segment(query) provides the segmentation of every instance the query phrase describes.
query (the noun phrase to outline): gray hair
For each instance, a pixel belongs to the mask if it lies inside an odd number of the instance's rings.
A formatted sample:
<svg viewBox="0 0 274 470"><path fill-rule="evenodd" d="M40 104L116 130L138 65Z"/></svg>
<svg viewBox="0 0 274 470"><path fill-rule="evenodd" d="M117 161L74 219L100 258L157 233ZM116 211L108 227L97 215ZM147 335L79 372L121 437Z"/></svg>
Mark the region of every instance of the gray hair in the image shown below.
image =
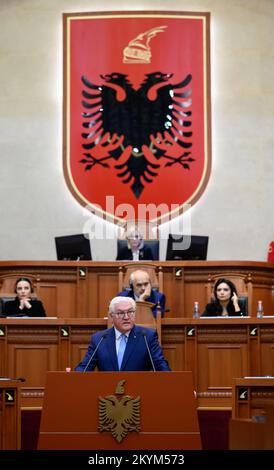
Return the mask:
<svg viewBox="0 0 274 470"><path fill-rule="evenodd" d="M150 281L150 278L149 273L145 270L138 269L134 271L130 274L129 281L130 284L133 284L135 280L135 275L138 271L139 274L140 272L142 273L146 273L148 276Z"/></svg>
<svg viewBox="0 0 274 470"><path fill-rule="evenodd" d="M115 297L110 301L109 308L109 312L110 314L114 314L115 312L115 307L117 304L126 303L131 303L133 309L135 310L136 308L136 304L135 300L130 297L118 296L116 297Z"/></svg>

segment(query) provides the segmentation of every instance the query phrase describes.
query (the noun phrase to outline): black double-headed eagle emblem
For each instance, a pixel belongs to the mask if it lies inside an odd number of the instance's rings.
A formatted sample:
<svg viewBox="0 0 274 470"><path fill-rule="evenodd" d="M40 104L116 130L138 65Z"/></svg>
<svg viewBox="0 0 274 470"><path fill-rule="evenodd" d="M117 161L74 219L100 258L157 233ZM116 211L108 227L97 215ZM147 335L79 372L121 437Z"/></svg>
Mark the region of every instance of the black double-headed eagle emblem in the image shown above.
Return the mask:
<svg viewBox="0 0 274 470"><path fill-rule="evenodd" d="M80 161L84 166L86 170L92 170L96 165L100 165L107 169L113 164L118 176L122 179L124 184L129 184L136 198L142 193L145 184L153 183L163 162L165 168L176 164L182 169L190 169L190 164L195 160L192 154L192 90L191 86L192 76L188 75L178 83L171 83L173 74L158 72L146 74L143 82L139 88L135 90L130 82L127 75L120 73L113 73L101 76L103 84L95 84L86 77L82 75L82 109L83 126L85 130L82 134L83 157Z"/></svg>

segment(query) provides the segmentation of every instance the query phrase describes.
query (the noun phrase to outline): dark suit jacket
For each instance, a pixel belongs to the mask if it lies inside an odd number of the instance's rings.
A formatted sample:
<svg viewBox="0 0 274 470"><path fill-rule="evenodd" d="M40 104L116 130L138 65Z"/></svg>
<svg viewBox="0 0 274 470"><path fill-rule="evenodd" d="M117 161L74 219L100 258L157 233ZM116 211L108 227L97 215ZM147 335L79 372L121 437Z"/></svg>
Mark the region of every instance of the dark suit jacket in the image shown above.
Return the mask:
<svg viewBox="0 0 274 470"><path fill-rule="evenodd" d="M221 316L222 314L222 307L218 301L212 301L212 302L206 305L205 310L202 315L203 316ZM243 305L241 301L240 300L238 301L240 309L240 312L235 312L235 309L232 301L230 300L227 307L228 315L231 316L246 316L246 313Z"/></svg>
<svg viewBox="0 0 274 470"><path fill-rule="evenodd" d="M153 316L156 317L157 311L157 306L158 302L160 302L161 312L162 318L164 315L165 307L165 303L166 299L164 294L161 293L154 289L151 289L151 295L145 300L147 301L155 304L155 305L152 309ZM133 298L135 301L134 292L132 288L123 291L118 294L118 296L129 297Z"/></svg>
<svg viewBox="0 0 274 470"><path fill-rule="evenodd" d="M145 334L154 366L157 371L169 371L170 369L167 362L164 357L158 339L156 331L152 329L140 327L135 325L129 335L121 367L121 371L148 371L153 370L151 361L146 344L144 335ZM85 357L75 369L77 371L84 371L97 346L98 348L87 370L92 371L96 366L101 371L119 371L117 359L115 333L114 327L93 334Z"/></svg>
<svg viewBox="0 0 274 470"><path fill-rule="evenodd" d="M33 307L29 309L25 307L26 308L20 309L19 307L20 303L18 298L17 296L14 300L8 301L4 303L2 311L2 315L9 316L16 316L21 315L19 316L38 317L44 317L47 316L42 303L40 300L34 299L30 300L30 303Z"/></svg>
<svg viewBox="0 0 274 470"><path fill-rule="evenodd" d="M133 260L132 250L125 246L118 252L116 260ZM139 252L139 261L146 260L154 260L154 258L150 247L149 247L145 245L144 246Z"/></svg>

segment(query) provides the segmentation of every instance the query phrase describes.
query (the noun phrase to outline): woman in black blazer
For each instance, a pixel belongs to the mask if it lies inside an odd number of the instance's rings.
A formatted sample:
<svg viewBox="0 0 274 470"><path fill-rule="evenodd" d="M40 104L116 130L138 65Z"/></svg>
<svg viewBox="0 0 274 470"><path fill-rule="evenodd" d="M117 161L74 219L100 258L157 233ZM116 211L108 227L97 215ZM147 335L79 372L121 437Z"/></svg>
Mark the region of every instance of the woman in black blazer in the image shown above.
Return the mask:
<svg viewBox="0 0 274 470"><path fill-rule="evenodd" d="M8 301L4 303L2 311L2 315L7 316L17 316L40 317L45 317L46 313L41 301L30 297L33 292L33 287L31 281L27 278L20 278L16 281L15 288L15 292L17 295L14 300Z"/></svg>
<svg viewBox="0 0 274 470"><path fill-rule="evenodd" d="M238 299L238 296L236 288L233 282L228 279L224 278L220 278L215 284L214 289L214 299L210 303L206 305L205 310L202 316L246 316L246 313L242 304Z"/></svg>
<svg viewBox="0 0 274 470"><path fill-rule="evenodd" d="M135 228L128 233L127 238L127 246L124 247L118 252L116 260L132 260L136 261L147 260L154 260L154 258L150 247L145 245L142 234Z"/></svg>

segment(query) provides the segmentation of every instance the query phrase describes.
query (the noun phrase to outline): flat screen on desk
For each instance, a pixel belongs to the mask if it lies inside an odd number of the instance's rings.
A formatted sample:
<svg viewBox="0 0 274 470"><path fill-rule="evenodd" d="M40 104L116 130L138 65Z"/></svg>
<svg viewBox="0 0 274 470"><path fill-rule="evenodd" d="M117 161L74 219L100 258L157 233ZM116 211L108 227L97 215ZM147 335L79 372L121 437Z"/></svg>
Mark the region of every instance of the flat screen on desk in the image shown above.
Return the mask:
<svg viewBox="0 0 274 470"><path fill-rule="evenodd" d="M184 235L179 235L169 234L167 246L166 260L207 260L208 236Z"/></svg>
<svg viewBox="0 0 274 470"><path fill-rule="evenodd" d="M58 260L92 260L91 254L90 243L88 236L89 235L81 234L74 235L55 237L55 241L57 257Z"/></svg>

